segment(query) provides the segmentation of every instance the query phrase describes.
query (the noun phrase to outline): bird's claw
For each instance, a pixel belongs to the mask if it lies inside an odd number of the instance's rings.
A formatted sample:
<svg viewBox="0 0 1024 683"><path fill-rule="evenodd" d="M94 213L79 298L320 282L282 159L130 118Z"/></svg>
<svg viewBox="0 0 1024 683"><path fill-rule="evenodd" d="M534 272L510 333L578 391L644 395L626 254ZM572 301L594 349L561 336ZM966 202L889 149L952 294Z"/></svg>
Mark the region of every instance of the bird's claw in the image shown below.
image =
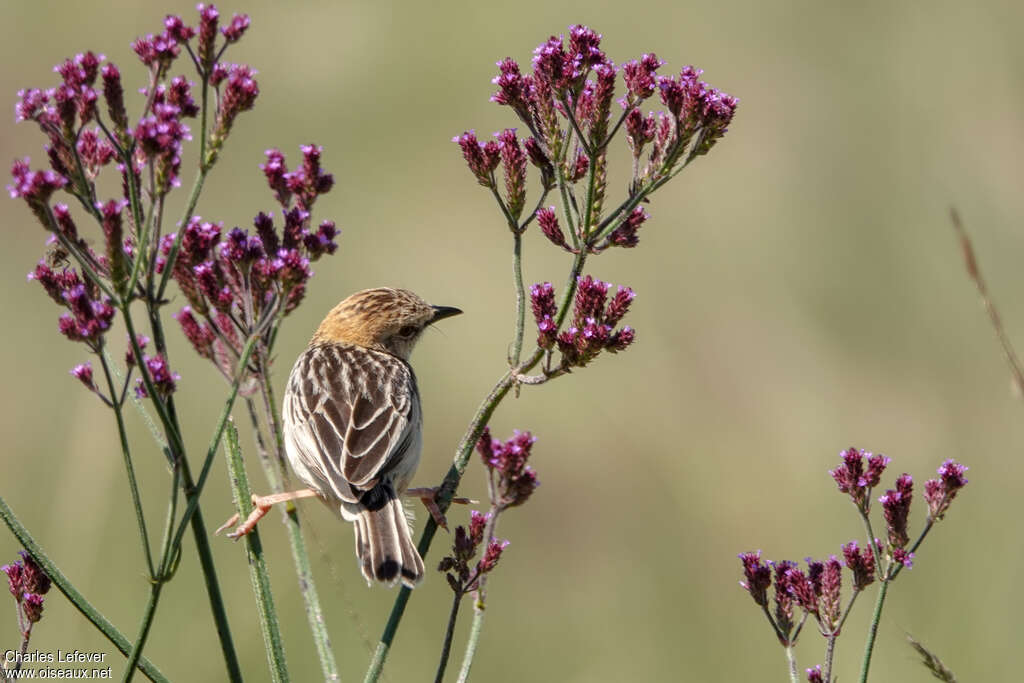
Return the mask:
<svg viewBox="0 0 1024 683"><path fill-rule="evenodd" d="M446 519L444 515L437 504L436 499L441 487L426 487L424 488L417 488L407 489L405 493L410 496L416 497L420 499L436 524L447 531L449 530ZM456 497L451 499L450 503L467 504L478 504L479 501L463 497Z"/></svg>

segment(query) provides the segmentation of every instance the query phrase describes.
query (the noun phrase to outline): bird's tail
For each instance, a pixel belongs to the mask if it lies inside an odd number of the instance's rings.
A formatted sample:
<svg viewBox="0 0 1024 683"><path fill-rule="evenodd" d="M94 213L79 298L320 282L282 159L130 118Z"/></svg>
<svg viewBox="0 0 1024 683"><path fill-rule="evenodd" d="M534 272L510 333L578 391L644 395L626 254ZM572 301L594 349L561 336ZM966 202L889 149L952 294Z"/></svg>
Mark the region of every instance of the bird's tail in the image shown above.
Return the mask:
<svg viewBox="0 0 1024 683"><path fill-rule="evenodd" d="M360 562L362 574L369 581L379 581L392 584L399 580L408 587L415 587L422 579L425 573L424 564L412 540L403 505L388 487L387 495L378 497L378 504L362 507L355 518L355 534L356 554Z"/></svg>

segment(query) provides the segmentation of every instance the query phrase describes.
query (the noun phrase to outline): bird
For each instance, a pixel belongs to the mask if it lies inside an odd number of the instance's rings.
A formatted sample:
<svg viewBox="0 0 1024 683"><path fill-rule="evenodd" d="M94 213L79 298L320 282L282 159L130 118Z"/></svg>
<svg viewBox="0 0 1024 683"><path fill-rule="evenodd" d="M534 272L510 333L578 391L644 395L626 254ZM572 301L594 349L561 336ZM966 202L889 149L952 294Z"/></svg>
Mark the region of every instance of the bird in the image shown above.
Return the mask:
<svg viewBox="0 0 1024 683"><path fill-rule="evenodd" d="M355 526L355 553L366 581L415 587L424 577L424 563L414 544L401 497L407 493L429 499L434 489L407 489L419 463L422 447L422 409L416 377L408 359L425 328L440 320L462 313L457 307L432 305L408 289L382 287L359 291L344 299L327 314L291 369L283 399L282 416L285 454L294 473L307 489L252 498L256 508L246 521L227 536L237 538L249 532L273 504L305 497L318 497ZM235 515L218 532L238 522ZM440 511L428 505L436 519Z"/></svg>

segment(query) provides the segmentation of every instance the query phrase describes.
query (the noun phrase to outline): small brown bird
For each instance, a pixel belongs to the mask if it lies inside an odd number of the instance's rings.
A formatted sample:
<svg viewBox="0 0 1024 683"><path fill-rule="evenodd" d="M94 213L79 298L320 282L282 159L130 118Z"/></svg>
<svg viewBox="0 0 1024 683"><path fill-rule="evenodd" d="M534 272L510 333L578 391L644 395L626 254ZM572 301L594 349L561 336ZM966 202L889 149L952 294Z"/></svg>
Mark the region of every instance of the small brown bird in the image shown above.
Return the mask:
<svg viewBox="0 0 1024 683"><path fill-rule="evenodd" d="M420 460L422 415L416 379L408 359L423 330L433 322L461 313L457 308L431 305L412 292L404 289L379 288L360 291L346 298L326 315L305 351L295 360L282 403L286 455L296 475L309 489L253 499L258 508L230 537L247 534L273 503L315 495L355 524L355 551L366 580L415 586L424 576L424 564L414 544L400 497L404 494ZM238 521L233 518L222 529Z"/></svg>

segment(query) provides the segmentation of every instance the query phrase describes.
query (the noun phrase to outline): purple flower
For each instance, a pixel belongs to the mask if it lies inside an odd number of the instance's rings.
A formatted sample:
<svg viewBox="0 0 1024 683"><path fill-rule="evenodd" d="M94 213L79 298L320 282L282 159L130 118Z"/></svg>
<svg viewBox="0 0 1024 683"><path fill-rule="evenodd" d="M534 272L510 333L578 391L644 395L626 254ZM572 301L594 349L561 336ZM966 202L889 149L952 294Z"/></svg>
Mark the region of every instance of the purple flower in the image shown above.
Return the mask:
<svg viewBox="0 0 1024 683"><path fill-rule="evenodd" d="M179 108L182 117L193 117L197 116L200 110L191 94L192 83L188 81L181 75L172 79L166 91L166 98L167 102Z"/></svg>
<svg viewBox="0 0 1024 683"><path fill-rule="evenodd" d="M22 609L27 621L34 623L40 621L42 616L44 597L34 593L25 593L22 600Z"/></svg>
<svg viewBox="0 0 1024 683"><path fill-rule="evenodd" d="M910 507L912 496L913 481L910 475L905 473L896 480L896 489L887 490L878 500L882 505L887 527L889 544L893 548L903 548L909 541L909 536L907 530Z"/></svg>
<svg viewBox="0 0 1024 683"><path fill-rule="evenodd" d="M160 353L151 357L147 355L144 359L144 364L149 373L150 379L154 387L162 397L166 397L173 393L176 388L176 383L181 377L176 373L171 372L166 360Z"/></svg>
<svg viewBox="0 0 1024 683"><path fill-rule="evenodd" d="M491 572L496 566L501 556L503 551L509 544L508 540L500 541L494 539L489 543L481 560L478 566L479 573L483 574Z"/></svg>
<svg viewBox="0 0 1024 683"><path fill-rule="evenodd" d="M860 550L856 541L852 541L842 547L845 563L853 574L853 586L855 591L863 590L874 581L875 563L874 555L870 547Z"/></svg>
<svg viewBox="0 0 1024 683"><path fill-rule="evenodd" d="M107 103L108 113L117 133L123 136L128 126L128 119L124 102L123 89L119 70L114 63L105 63L101 69L104 97Z"/></svg>
<svg viewBox="0 0 1024 683"><path fill-rule="evenodd" d="M501 509L521 505L530 497L539 484L534 470L527 465L535 439L529 432L520 432L516 430L513 437L505 442L491 438L489 428L486 427L477 444L477 448L492 475L497 476L496 487L497 500L491 501Z"/></svg>
<svg viewBox="0 0 1024 683"><path fill-rule="evenodd" d="M574 25L569 27L570 38L568 53L568 60L571 65L573 80L578 83L584 78L591 67L596 67L605 62L605 55L599 48L602 36L584 25Z"/></svg>
<svg viewBox="0 0 1024 683"><path fill-rule="evenodd" d="M836 482L840 492L849 494L854 503L866 511L869 505L868 490L879 483L881 475L889 461L885 456L873 454L862 449L850 448L840 454L843 464L829 472ZM865 457L868 463L867 472L864 467Z"/></svg>
<svg viewBox="0 0 1024 683"><path fill-rule="evenodd" d="M538 224L543 234L554 244L568 251L571 251L557 218L555 207L551 207L538 209L536 216Z"/></svg>
<svg viewBox="0 0 1024 683"><path fill-rule="evenodd" d="M523 121L529 123L531 119L530 101L531 97L529 82L521 75L519 64L510 58L506 58L496 64L499 68L499 74L491 82L498 86L498 91L491 96L490 100L498 104L511 107Z"/></svg>
<svg viewBox="0 0 1024 683"><path fill-rule="evenodd" d="M593 278L589 275L578 278L574 312L574 324L578 327L582 327L588 318L596 318L602 314L607 298L609 284Z"/></svg>
<svg viewBox="0 0 1024 683"><path fill-rule="evenodd" d="M76 284L60 293L64 303L71 311L62 315L58 322L59 331L72 341L83 341L91 345L95 344L101 335L109 328L115 312L110 300L106 298L94 299L84 284Z"/></svg>
<svg viewBox="0 0 1024 683"><path fill-rule="evenodd" d="M26 551L18 551L23 565L22 582L22 587L24 591L41 595L45 594L50 590L51 584L51 580L45 572L36 562L32 556Z"/></svg>
<svg viewBox="0 0 1024 683"><path fill-rule="evenodd" d="M496 134L498 141L500 157L504 173L507 207L513 218L518 219L521 214L525 204L526 190L526 171L527 157L519 143L515 129L510 128Z"/></svg>
<svg viewBox="0 0 1024 683"><path fill-rule="evenodd" d="M793 597L790 591L789 578L789 572L796 567L796 563L789 561L768 562L774 573L775 620L780 632L780 641L785 645L789 644L788 639L794 625Z"/></svg>
<svg viewBox="0 0 1024 683"><path fill-rule="evenodd" d="M537 343L540 348L549 349L553 347L556 339L557 327L554 322L557 312L554 294L554 288L550 282L532 285L530 289L533 314L538 327L538 338Z"/></svg>
<svg viewBox="0 0 1024 683"><path fill-rule="evenodd" d="M649 98L654 92L656 88L656 71L665 64L654 53L642 55L641 59L628 62L623 66L623 76L629 95L637 101Z"/></svg>
<svg viewBox="0 0 1024 683"><path fill-rule="evenodd" d="M68 179L50 169L44 170L31 171L29 164L30 160L26 158L12 162L11 171L13 183L7 186L11 198L23 198L31 205L45 205L54 191L64 188L68 183Z"/></svg>
<svg viewBox="0 0 1024 683"><path fill-rule="evenodd" d="M474 547L479 545L483 541L485 528L487 523L491 518L491 513L484 514L476 510L471 510L470 514L469 537Z"/></svg>
<svg viewBox="0 0 1024 683"><path fill-rule="evenodd" d="M771 584L771 568L761 561L761 551L743 553L738 556L743 565L745 580L740 582L740 586L747 590L756 604L767 607L767 590Z"/></svg>
<svg viewBox="0 0 1024 683"><path fill-rule="evenodd" d="M136 364L136 354L129 336L125 354L125 362L127 367L134 367ZM144 352L150 342L150 338L142 334L136 334L135 341L138 346L140 351Z"/></svg>
<svg viewBox="0 0 1024 683"><path fill-rule="evenodd" d="M628 143L633 152L634 157L639 157L644 146L655 139L657 122L652 111L645 117L638 109L634 108L626 116L625 124Z"/></svg>
<svg viewBox="0 0 1024 683"><path fill-rule="evenodd" d="M5 565L0 568L8 577L9 589L11 594L16 600L20 602L25 591L24 586L24 576L25 568L23 562L17 561L12 564Z"/></svg>
<svg viewBox="0 0 1024 683"><path fill-rule="evenodd" d="M208 71L212 67L215 53L215 41L219 17L219 13L214 5L199 4L197 8L200 17L197 52L200 65L203 71Z"/></svg>
<svg viewBox="0 0 1024 683"><path fill-rule="evenodd" d="M788 571L787 578L787 586L788 590L793 597L804 610L812 614L818 615L818 598L813 581L798 568L793 568Z"/></svg>
<svg viewBox="0 0 1024 683"><path fill-rule="evenodd" d="M174 15L168 15L164 21L164 25L166 34L179 43L187 43L196 33L195 29L186 25L180 16Z"/></svg>
<svg viewBox="0 0 1024 683"><path fill-rule="evenodd" d="M246 14L234 14L232 20L228 26L222 28L221 31L225 38L227 43L233 43L238 41L246 31L250 24L250 17Z"/></svg>
<svg viewBox="0 0 1024 683"><path fill-rule="evenodd" d="M50 98L46 92L38 89L22 89L17 92L19 100L15 107L15 121L19 122L31 120L36 120L45 112Z"/></svg>
<svg viewBox="0 0 1024 683"><path fill-rule="evenodd" d="M808 683L823 683L823 679L820 665L816 665L815 667L807 669L806 670L807 679Z"/></svg>
<svg viewBox="0 0 1024 683"><path fill-rule="evenodd" d="M231 130L237 117L241 112L251 110L259 93L258 84L254 77L257 72L245 64L234 64L227 67L227 73L217 112L215 124L211 134L208 164L215 160Z"/></svg>
<svg viewBox="0 0 1024 683"><path fill-rule="evenodd" d="M534 56L532 60L532 64L535 76L559 96L568 87L572 72L572 66L569 59L564 50L561 39L553 36L534 50Z"/></svg>
<svg viewBox="0 0 1024 683"><path fill-rule="evenodd" d="M893 561L907 568L912 568L915 554L903 548L895 548L892 552Z"/></svg>
<svg viewBox="0 0 1024 683"><path fill-rule="evenodd" d="M209 81L210 85L216 88L227 78L229 71L227 65L219 61L218 63L214 64L210 71Z"/></svg>
<svg viewBox="0 0 1024 683"><path fill-rule="evenodd" d="M820 578L820 589L819 612L824 629L837 634L841 608L840 597L842 572L840 563L833 554L824 564Z"/></svg>
<svg viewBox="0 0 1024 683"><path fill-rule="evenodd" d="M638 206L632 210L619 226L612 231L608 238L608 242L613 245L629 248L637 246L638 242L637 231L650 216L643 208Z"/></svg>
<svg viewBox="0 0 1024 683"><path fill-rule="evenodd" d="M128 204L128 200L116 200L112 199L104 203L97 203L96 208L102 217L102 226L105 238L107 263L111 280L119 292L124 288L128 278L128 263L125 255L123 230L121 213Z"/></svg>
<svg viewBox="0 0 1024 683"><path fill-rule="evenodd" d="M96 387L94 383L92 367L90 361L74 366L70 372L70 374L80 381L85 386L92 391L96 391Z"/></svg>
<svg viewBox="0 0 1024 683"><path fill-rule="evenodd" d="M631 288L620 286L613 297L606 310L604 320L606 324L613 326L617 324L626 315L635 296L634 292Z"/></svg>
<svg viewBox="0 0 1024 683"><path fill-rule="evenodd" d="M497 142L489 141L485 144L478 141L474 131L468 131L451 139L460 146L464 158L470 170L477 179L478 183L486 187L494 187L494 181L492 175L494 170L500 162L500 149Z"/></svg>
<svg viewBox="0 0 1024 683"><path fill-rule="evenodd" d="M941 520L960 489L969 482L963 475L969 468L949 458L938 469L939 479L928 480L925 484L924 497L929 507L929 517L934 520Z"/></svg>

